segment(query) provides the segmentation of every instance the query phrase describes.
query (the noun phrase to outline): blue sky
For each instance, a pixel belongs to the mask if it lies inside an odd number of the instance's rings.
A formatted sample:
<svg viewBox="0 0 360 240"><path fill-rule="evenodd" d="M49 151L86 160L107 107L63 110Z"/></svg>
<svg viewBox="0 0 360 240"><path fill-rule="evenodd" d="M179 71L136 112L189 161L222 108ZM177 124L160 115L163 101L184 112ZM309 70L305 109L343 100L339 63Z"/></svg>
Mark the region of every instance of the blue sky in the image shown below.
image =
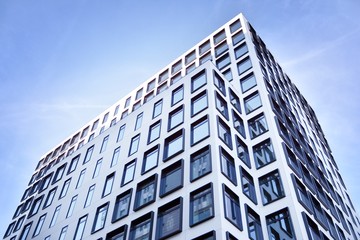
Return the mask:
<svg viewBox="0 0 360 240"><path fill-rule="evenodd" d="M360 168L357 150L360 146L357 135L360 131L360 66L360 2L356 0L212 0L183 1L161 0L149 1L143 0L133 1L111 0L104 1L72 0L53 1L43 0L30 1L20 0L5 0L0 2L0 179L0 237L2 237L39 158L49 150L170 62L240 12L244 13L255 28L277 60L313 107L324 130L356 208L360 209L360 186L357 179Z"/></svg>

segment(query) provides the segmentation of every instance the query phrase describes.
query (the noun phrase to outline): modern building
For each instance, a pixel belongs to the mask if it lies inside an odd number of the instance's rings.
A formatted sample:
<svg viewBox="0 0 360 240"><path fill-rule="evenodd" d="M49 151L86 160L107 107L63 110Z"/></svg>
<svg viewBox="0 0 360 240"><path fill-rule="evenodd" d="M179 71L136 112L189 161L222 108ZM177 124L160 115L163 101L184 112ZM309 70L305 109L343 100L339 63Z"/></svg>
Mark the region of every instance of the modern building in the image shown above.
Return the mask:
<svg viewBox="0 0 360 240"><path fill-rule="evenodd" d="M221 27L87 124L42 157L35 170L5 234L4 239L40 239L44 240L81 239L194 239L268 239L277 240L300 239L360 239L360 222L323 132L319 124L314 111L274 58L249 22L240 14Z"/></svg>

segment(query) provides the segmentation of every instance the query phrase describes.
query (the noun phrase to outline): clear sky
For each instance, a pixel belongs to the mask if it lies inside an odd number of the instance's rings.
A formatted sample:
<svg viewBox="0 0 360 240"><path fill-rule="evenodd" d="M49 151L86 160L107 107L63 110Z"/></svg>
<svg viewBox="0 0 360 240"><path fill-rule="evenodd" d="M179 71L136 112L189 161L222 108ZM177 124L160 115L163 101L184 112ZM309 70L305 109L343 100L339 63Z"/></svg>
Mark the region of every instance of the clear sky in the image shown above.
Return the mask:
<svg viewBox="0 0 360 240"><path fill-rule="evenodd" d="M63 0L59 1L37 0L2 0L0 4L0 205L0 238L4 233L34 169L41 156L162 68L239 13L243 12L255 28L277 60L315 110L332 150L350 194L358 211L360 211L360 185L357 179L360 171L359 143L358 136L360 129L360 1L356 0L163 0L139 0L135 1L115 0Z"/></svg>

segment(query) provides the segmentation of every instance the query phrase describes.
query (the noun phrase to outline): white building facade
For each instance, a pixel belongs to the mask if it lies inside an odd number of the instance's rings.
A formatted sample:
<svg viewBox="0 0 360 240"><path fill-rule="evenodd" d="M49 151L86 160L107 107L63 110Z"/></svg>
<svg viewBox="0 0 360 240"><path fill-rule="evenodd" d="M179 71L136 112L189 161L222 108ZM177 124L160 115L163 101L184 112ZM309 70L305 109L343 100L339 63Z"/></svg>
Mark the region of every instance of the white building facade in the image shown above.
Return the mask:
<svg viewBox="0 0 360 240"><path fill-rule="evenodd" d="M275 239L360 239L359 218L350 199L336 163L313 110L276 61L254 29L243 16L239 14L93 120L41 158L5 234L4 239L57 239L101 239L105 240L136 239Z"/></svg>

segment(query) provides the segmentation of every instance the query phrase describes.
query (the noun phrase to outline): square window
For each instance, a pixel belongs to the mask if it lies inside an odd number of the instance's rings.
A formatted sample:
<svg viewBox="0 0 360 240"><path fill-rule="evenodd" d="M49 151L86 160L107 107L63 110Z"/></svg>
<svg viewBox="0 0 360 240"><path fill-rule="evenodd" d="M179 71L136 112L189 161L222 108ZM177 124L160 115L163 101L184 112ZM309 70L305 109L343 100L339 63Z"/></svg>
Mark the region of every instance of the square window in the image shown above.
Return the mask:
<svg viewBox="0 0 360 240"><path fill-rule="evenodd" d="M199 54L201 55L208 51L211 47L210 45L210 41L208 39L207 41L200 45L199 48Z"/></svg>
<svg viewBox="0 0 360 240"><path fill-rule="evenodd" d="M126 240L126 236L128 225L124 225L112 231L107 234L105 240Z"/></svg>
<svg viewBox="0 0 360 240"><path fill-rule="evenodd" d="M284 192L280 176L278 170L274 170L276 171L271 172L266 175L259 178L259 185L263 203L265 205L277 200L285 196L285 192Z"/></svg>
<svg viewBox="0 0 360 240"><path fill-rule="evenodd" d="M251 68L252 68L252 64L250 59L251 58L247 57L246 58L242 60L237 64L238 72L239 75L243 74L245 72Z"/></svg>
<svg viewBox="0 0 360 240"><path fill-rule="evenodd" d="M255 92L244 99L245 110L246 114L248 114L254 111L262 106L262 104L260 96L258 92Z"/></svg>
<svg viewBox="0 0 360 240"><path fill-rule="evenodd" d="M191 100L191 116L193 116L197 114L207 108L208 106L207 92L205 91L203 91L203 92L199 94L193 98Z"/></svg>
<svg viewBox="0 0 360 240"><path fill-rule="evenodd" d="M240 230L242 231L242 223L241 219L240 206L239 197L227 187L223 184L222 183L223 189L224 204L225 218L229 221Z"/></svg>
<svg viewBox="0 0 360 240"><path fill-rule="evenodd" d="M228 113L228 109L227 102L222 98L218 92L216 92L215 101L216 107L219 112L228 120L229 118Z"/></svg>
<svg viewBox="0 0 360 240"><path fill-rule="evenodd" d="M132 160L134 161L131 161L124 166L124 170L122 178L122 182L121 186L123 186L128 183L132 181L134 177L135 170L136 164L136 160Z"/></svg>
<svg viewBox="0 0 360 240"><path fill-rule="evenodd" d="M182 84L181 86L177 88L174 91L173 89L172 95L171 106L172 106L179 102L183 100L184 94L184 89Z"/></svg>
<svg viewBox="0 0 360 240"><path fill-rule="evenodd" d="M214 84L221 93L225 96L226 96L225 82L214 70L213 72L213 78Z"/></svg>
<svg viewBox="0 0 360 240"><path fill-rule="evenodd" d="M221 172L235 185L237 185L237 180L235 167L235 163L234 158L231 157L229 153L228 153L221 147L219 147L220 154L221 168Z"/></svg>
<svg viewBox="0 0 360 240"><path fill-rule="evenodd" d="M231 24L230 27L230 32L233 33L242 27L241 26L240 20L237 20Z"/></svg>
<svg viewBox="0 0 360 240"><path fill-rule="evenodd" d="M115 173L113 173L109 175L106 178L106 179L103 190L102 197L104 197L110 194L112 190L114 179L115 177Z"/></svg>
<svg viewBox="0 0 360 240"><path fill-rule="evenodd" d="M183 152L184 148L184 129L182 129L180 130L169 137L165 139L164 146L164 155L163 160L166 161L170 158L175 156Z"/></svg>
<svg viewBox="0 0 360 240"><path fill-rule="evenodd" d="M131 201L132 193L132 189L129 189L129 190L117 196L116 198L114 210L112 218L112 223L113 223L129 215L129 210Z"/></svg>
<svg viewBox="0 0 360 240"><path fill-rule="evenodd" d="M246 43L244 43L234 49L236 59L237 59L243 56L247 53L248 53L248 47L247 47Z"/></svg>
<svg viewBox="0 0 360 240"><path fill-rule="evenodd" d="M97 208L95 217L92 229L92 233L96 232L104 228L107 214L109 203L107 203Z"/></svg>
<svg viewBox="0 0 360 240"><path fill-rule="evenodd" d="M144 174L157 166L158 162L159 152L159 145L156 145L156 146L145 152L144 155L142 169L142 174Z"/></svg>
<svg viewBox="0 0 360 240"><path fill-rule="evenodd" d="M274 150L270 139L268 139L260 143L253 147L254 158L256 166L257 169L266 165L276 160L276 158Z"/></svg>
<svg viewBox="0 0 360 240"><path fill-rule="evenodd" d="M163 239L168 238L182 231L182 198L180 197L160 207L158 210L157 224L156 239Z"/></svg>
<svg viewBox="0 0 360 240"><path fill-rule="evenodd" d="M137 184L134 207L134 211L136 211L154 202L156 198L157 177L157 173Z"/></svg>
<svg viewBox="0 0 360 240"><path fill-rule="evenodd" d="M160 193L160 197L163 197L183 187L183 160L180 160L166 168L162 170L161 174Z"/></svg>
<svg viewBox="0 0 360 240"><path fill-rule="evenodd" d="M169 118L168 125L168 131L169 131L173 129L183 123L184 119L184 108L185 107L181 106L169 113L169 115L168 120Z"/></svg>
<svg viewBox="0 0 360 240"><path fill-rule="evenodd" d="M192 227L205 221L209 219L214 217L213 189L212 184L212 183L210 183L190 193L190 214L189 212L190 220L190 227Z"/></svg>
<svg viewBox="0 0 360 240"><path fill-rule="evenodd" d="M226 34L224 29L222 30L214 36L214 45L218 44L219 43L226 38Z"/></svg>
<svg viewBox="0 0 360 240"><path fill-rule="evenodd" d="M140 139L140 134L139 134L135 136L134 136L131 141L131 146L130 144L129 152L128 156L130 156L137 152L138 150Z"/></svg>
<svg viewBox="0 0 360 240"><path fill-rule="evenodd" d="M232 148L232 144L231 133L230 129L221 118L217 117L218 123L218 136L231 150Z"/></svg>
<svg viewBox="0 0 360 240"><path fill-rule="evenodd" d="M253 178L244 168L240 167L241 181L242 186L242 190L243 194L247 196L250 200L256 204L257 204L257 200L255 187Z"/></svg>
<svg viewBox="0 0 360 240"><path fill-rule="evenodd" d="M157 102L154 104L153 113L153 118L154 118L160 115L162 111L162 101L163 103L162 98L161 100Z"/></svg>
<svg viewBox="0 0 360 240"><path fill-rule="evenodd" d="M195 122L191 124L191 145L194 145L210 136L209 121L207 116L204 116Z"/></svg>
<svg viewBox="0 0 360 240"><path fill-rule="evenodd" d="M207 81L206 72L207 71L203 70L191 78L191 92L193 92L205 85L206 85Z"/></svg>
<svg viewBox="0 0 360 240"><path fill-rule="evenodd" d="M161 127L161 120L160 120L156 122L149 127L148 144L149 144L154 141L160 137Z"/></svg>
<svg viewBox="0 0 360 240"><path fill-rule="evenodd" d="M238 43L245 39L245 36L241 30L240 32L239 32L232 36L232 41L234 46Z"/></svg>
<svg viewBox="0 0 360 240"><path fill-rule="evenodd" d="M211 155L210 146L207 146L194 153L190 156L191 161L190 172L190 181L194 181L199 178L208 174L211 173L212 169L211 165Z"/></svg>
<svg viewBox="0 0 360 240"><path fill-rule="evenodd" d="M266 120L264 115L262 114L259 115L249 120L248 124L250 136L251 139L257 138L256 137L261 135L267 131L268 131L268 128Z"/></svg>
<svg viewBox="0 0 360 240"><path fill-rule="evenodd" d="M153 217L154 213L153 212L149 212L143 216L132 221L131 223L129 240L151 239L152 233Z"/></svg>

